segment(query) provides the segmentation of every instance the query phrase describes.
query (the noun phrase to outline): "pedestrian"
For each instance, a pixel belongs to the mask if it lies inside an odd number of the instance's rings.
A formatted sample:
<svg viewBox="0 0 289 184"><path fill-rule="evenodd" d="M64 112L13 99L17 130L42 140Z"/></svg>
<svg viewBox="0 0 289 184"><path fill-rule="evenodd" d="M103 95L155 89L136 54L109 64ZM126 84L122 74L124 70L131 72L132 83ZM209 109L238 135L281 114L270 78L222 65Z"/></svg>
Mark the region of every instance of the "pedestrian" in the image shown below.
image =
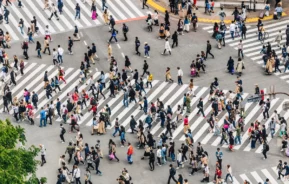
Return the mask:
<svg viewBox="0 0 289 184"><path fill-rule="evenodd" d="M23 30L24 26L24 22L22 18L20 18L20 20L18 24L18 26L20 29L21 34L23 35L24 34Z"/></svg>
<svg viewBox="0 0 289 184"><path fill-rule="evenodd" d="M146 41L144 44L144 57L146 58L150 58L149 51L150 51L150 47Z"/></svg>
<svg viewBox="0 0 289 184"><path fill-rule="evenodd" d="M211 52L212 47L209 40L207 40L206 54L206 57L205 58L207 59L209 53L213 58L214 60L214 56Z"/></svg>
<svg viewBox="0 0 289 184"><path fill-rule="evenodd" d="M219 150L221 149L219 148L217 148L216 155L215 153L217 160L217 161L219 164L220 169L222 169L222 164L223 156L223 152Z"/></svg>
<svg viewBox="0 0 289 184"><path fill-rule="evenodd" d="M46 162L45 156L46 154L46 150L43 144L39 144L41 156L41 166L43 166Z"/></svg>
<svg viewBox="0 0 289 184"><path fill-rule="evenodd" d="M69 35L68 40L68 50L70 55L74 54L73 53L72 51L73 41Z"/></svg>
<svg viewBox="0 0 289 184"><path fill-rule="evenodd" d="M167 50L171 56L171 48L168 40L166 37L165 42L165 48L162 54L163 56L166 52Z"/></svg>
<svg viewBox="0 0 289 184"><path fill-rule="evenodd" d="M189 113L191 112L191 102L190 95L188 94L186 94L185 99L186 112Z"/></svg>
<svg viewBox="0 0 289 184"><path fill-rule="evenodd" d="M110 42L108 42L108 61L110 61L112 56L112 48ZM105 86L104 85L104 87L105 87Z"/></svg>
<svg viewBox="0 0 289 184"><path fill-rule="evenodd" d="M108 9L107 5L106 4L106 0L102 0L102 10L105 11L103 10Z"/></svg>
<svg viewBox="0 0 289 184"><path fill-rule="evenodd" d="M226 13L224 12L223 7L220 8L219 17L221 22L223 22L225 17L226 17Z"/></svg>
<svg viewBox="0 0 289 184"><path fill-rule="evenodd" d="M143 5L142 9L144 9L144 7L148 7L146 8L149 9L149 6L145 3L147 3L147 0L143 0Z"/></svg>
<svg viewBox="0 0 289 184"><path fill-rule="evenodd" d="M140 46L140 42L138 38L139 37L135 37L135 48L136 54L140 56L139 48Z"/></svg>
<svg viewBox="0 0 289 184"><path fill-rule="evenodd" d="M9 24L8 15L9 17L10 12L5 6L4 9L4 19L6 22L6 24Z"/></svg>
<svg viewBox="0 0 289 184"><path fill-rule="evenodd" d="M245 70L244 62L241 58L238 58L237 66L236 67L236 71L240 77L242 74L244 68Z"/></svg>
<svg viewBox="0 0 289 184"><path fill-rule="evenodd" d="M202 114L204 118L206 117L203 110L203 100L201 97L199 100L198 106L197 104L197 108L200 110L198 110L197 115L199 115L199 113L203 113Z"/></svg>
<svg viewBox="0 0 289 184"><path fill-rule="evenodd" d="M35 49L37 52L37 57L41 59L42 58L41 53L41 45L39 41L37 41L36 44L36 49Z"/></svg>
<svg viewBox="0 0 289 184"><path fill-rule="evenodd" d="M246 37L247 28L245 24L244 22L241 28L241 36L242 40L247 38Z"/></svg>
<svg viewBox="0 0 289 184"><path fill-rule="evenodd" d="M230 32L232 40L234 40L235 35L236 25L234 22L235 21L232 21L229 27Z"/></svg>
<svg viewBox="0 0 289 184"><path fill-rule="evenodd" d="M133 164L133 161L132 156L134 152L133 148L130 142L128 142L127 158L127 159L129 163L129 164Z"/></svg>
<svg viewBox="0 0 289 184"><path fill-rule="evenodd" d="M44 39L44 47L43 54L47 53L46 52L47 49L48 51L50 56L50 53L51 55L49 44L48 38L46 36Z"/></svg>
<svg viewBox="0 0 289 184"><path fill-rule="evenodd" d="M60 125L60 138L63 144L64 142L65 144L64 134L66 133L66 129L64 128L62 122Z"/></svg>
<svg viewBox="0 0 289 184"><path fill-rule="evenodd" d="M178 85L183 85L182 79L183 75L183 71L179 68L181 67L177 67L178 73Z"/></svg>
<svg viewBox="0 0 289 184"><path fill-rule="evenodd" d="M59 19L59 18L57 14L57 10L53 2L52 5L51 10L51 14L50 18L48 18L50 21L53 16L54 14L57 19L58 21Z"/></svg>
<svg viewBox="0 0 289 184"><path fill-rule="evenodd" d="M173 84L174 80L172 80L171 76L170 69L171 68L167 67L165 75L166 82L172 82Z"/></svg>
<svg viewBox="0 0 289 184"><path fill-rule="evenodd" d="M148 65L146 60L144 60L143 68L143 72L142 76L143 78L146 73L147 75L147 71L149 67L149 65Z"/></svg>
<svg viewBox="0 0 289 184"><path fill-rule="evenodd" d="M155 167L154 163L155 161L155 155L152 149L150 149L149 160L149 164L151 171L153 171Z"/></svg>
<svg viewBox="0 0 289 184"><path fill-rule="evenodd" d="M63 64L63 55L64 51L62 47L59 45L58 46L57 52L58 54L57 59L59 64Z"/></svg>
<svg viewBox="0 0 289 184"><path fill-rule="evenodd" d="M77 165L72 166L74 167L72 175L73 178L75 178L75 183L77 184L81 184L80 178L81 176L81 172Z"/></svg>
<svg viewBox="0 0 289 184"><path fill-rule="evenodd" d="M239 59L241 54L243 60L244 57L243 50L243 44L241 39L238 45L238 57Z"/></svg>
<svg viewBox="0 0 289 184"><path fill-rule="evenodd" d="M125 37L124 41L125 41L129 40L127 38L127 34L129 30L128 26L124 23L123 22L122 32L123 30L124 39Z"/></svg>
<svg viewBox="0 0 289 184"><path fill-rule="evenodd" d="M175 178L176 173L176 169L174 168L172 164L169 165L170 168L169 173L168 184L170 184L170 180L173 179L177 184L178 182Z"/></svg>
<svg viewBox="0 0 289 184"><path fill-rule="evenodd" d="M80 19L80 10L81 10L79 5L80 4L76 3L75 12L76 10L75 19L76 20L78 16L78 19Z"/></svg>
<svg viewBox="0 0 289 184"><path fill-rule="evenodd" d="M110 15L110 20L109 18L110 22L109 20L110 31L108 32L110 32L114 29L115 23L115 21L112 15Z"/></svg>
<svg viewBox="0 0 289 184"><path fill-rule="evenodd" d="M264 157L264 159L267 159L267 153L269 150L269 146L265 140L263 140L262 151L262 153Z"/></svg>
<svg viewBox="0 0 289 184"><path fill-rule="evenodd" d="M23 54L25 57L25 59L29 59L28 52L29 46L28 45L28 41L26 40L24 40L22 44Z"/></svg>
<svg viewBox="0 0 289 184"><path fill-rule="evenodd" d="M92 14L91 18L93 19L91 20L96 20L98 16L97 12L96 11L96 6L94 2L92 2L91 8Z"/></svg>
<svg viewBox="0 0 289 184"><path fill-rule="evenodd" d="M173 41L172 48L174 48L175 43L177 48L178 46L178 34L176 30L172 36Z"/></svg>
<svg viewBox="0 0 289 184"><path fill-rule="evenodd" d="M41 107L40 116L40 126L38 127L42 127L42 123L43 121L43 126L46 127L46 112L43 107Z"/></svg>

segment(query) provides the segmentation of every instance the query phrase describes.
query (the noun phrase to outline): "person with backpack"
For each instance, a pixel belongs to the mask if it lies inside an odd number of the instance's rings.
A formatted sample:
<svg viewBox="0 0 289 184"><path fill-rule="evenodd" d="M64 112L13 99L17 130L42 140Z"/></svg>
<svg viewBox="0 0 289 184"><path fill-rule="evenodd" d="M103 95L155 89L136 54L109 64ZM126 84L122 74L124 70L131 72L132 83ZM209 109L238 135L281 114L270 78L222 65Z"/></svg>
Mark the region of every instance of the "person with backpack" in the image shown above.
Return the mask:
<svg viewBox="0 0 289 184"><path fill-rule="evenodd" d="M150 51L150 47L146 41L144 44L144 51L145 49L144 54L145 59L146 58L150 58L149 51Z"/></svg>
<svg viewBox="0 0 289 184"><path fill-rule="evenodd" d="M123 24L123 28L122 29L125 40L123 41L127 41L128 39L127 38L127 34L129 30L128 26L124 23Z"/></svg>
<svg viewBox="0 0 289 184"><path fill-rule="evenodd" d="M169 173L168 184L170 184L171 179L172 179L177 183L178 182L175 178L176 173L176 169L174 168L172 164L169 165L170 168Z"/></svg>
<svg viewBox="0 0 289 184"><path fill-rule="evenodd" d="M267 159L267 153L269 150L269 146L265 140L263 140L263 145L262 154L264 155L264 159Z"/></svg>

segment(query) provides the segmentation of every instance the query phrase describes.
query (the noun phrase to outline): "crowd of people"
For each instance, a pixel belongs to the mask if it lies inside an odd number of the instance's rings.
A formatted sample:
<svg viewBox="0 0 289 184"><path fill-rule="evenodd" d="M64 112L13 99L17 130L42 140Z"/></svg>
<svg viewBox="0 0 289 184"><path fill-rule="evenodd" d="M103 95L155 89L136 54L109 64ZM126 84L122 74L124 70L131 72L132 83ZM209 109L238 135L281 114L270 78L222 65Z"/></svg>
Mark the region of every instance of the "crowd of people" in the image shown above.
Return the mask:
<svg viewBox="0 0 289 184"><path fill-rule="evenodd" d="M95 42L88 46L80 65L79 81L81 85L86 84L88 88L84 87L79 90L78 85L67 94L67 101L63 102L58 98L54 98L52 94L61 94L60 84L66 84L65 71L61 66L63 62L64 50L60 44L50 52L50 43L52 39L48 25L45 29L45 35L43 48L38 40L36 44L36 56L41 59L46 50L51 57L52 63L57 66L57 75L49 78L47 70L43 78L45 94L49 102L42 107L38 107L40 98L36 91L24 89L22 99L12 93L13 86L17 86L16 75L24 75L25 62L16 55L13 56L14 64L9 63L9 55L3 50L10 47L11 38L8 32L4 35L4 31L0 28L0 38L2 47L0 51L0 60L3 65L1 75L2 79L3 111L8 113L12 110L13 116L17 122L27 119L33 126L35 122L35 114L40 113L40 127L46 127L49 120L51 126L56 117L60 117L63 121L60 125L60 131L59 135L62 143L66 143L65 136L67 128L65 124L71 125L69 133L78 132L74 141L70 140L65 152L69 156L68 160L64 154L59 157L58 178L57 183L68 182L80 183L83 175L80 169L81 165L85 165L85 183L91 183L91 171L95 170L97 175L103 175L99 169L101 160L108 155L109 160L119 162L117 155L117 139L109 139L107 155L101 151L104 146L98 140L96 146L91 146L86 142L78 124L85 112L90 112L93 118L91 125L91 134L103 135L108 134L107 127L112 125L110 118L112 114L111 108L107 103L100 109L100 99L106 100L104 93L109 90L109 98L114 98L118 95L123 95L123 107L129 107L132 102L138 103L140 109L145 115L145 119L137 121L132 114L128 124L132 134L136 131L135 140L138 149L144 149L142 160L147 159L151 171L155 171L155 162L159 166L166 165L170 160L168 184L172 180L177 183L188 184L190 180L175 171L186 166L190 168L189 174L193 175L197 172L203 172L202 182L208 182L212 180L217 183L227 182L229 177L233 183L232 167L229 163L224 167L222 162L224 155L219 146L215 153L216 158L215 173L209 166L209 162L215 162L203 148L200 142L195 142L190 128L188 115L192 112L191 100L196 97L194 90L194 79L190 80L188 92L184 94L183 103L178 105L177 111L173 112L172 108L160 99L155 102L149 101L146 95L155 77L145 59L143 64L143 71L132 68L129 56L125 56L124 69L120 70L117 60L112 54L111 42L113 38L118 43L117 36L118 32L114 18L107 11L106 0L102 0L104 20L110 28L111 37L108 43L108 51L109 71L107 75L101 70L99 78L94 78L91 69L98 57ZM217 137L221 138L219 145L227 144L230 151L234 151L234 146L242 144L241 135L247 133L253 150L258 142L263 146L262 153L265 160L270 149L267 141L269 133L272 139L275 134L276 123L281 126L279 135L282 139L282 151L289 156L287 125L286 119L275 110L269 120L270 100L265 98L264 91L255 86L255 94L261 98L259 104L262 109L263 117L265 122L253 121L246 131L245 126L245 110L246 101L243 97L243 83L241 76L244 69L242 39L238 46L238 63L235 71L238 75L235 85L235 90L225 93L220 87L219 81L216 76L210 85L210 98L204 102L203 97L199 98L197 106L198 110L197 115L201 115L206 118L209 125L208 133L212 133ZM157 10L146 18L148 31L153 31L153 27L158 27L159 39L165 39L165 48L162 54L172 54L172 48L178 45L178 35L184 35L184 32L197 31L198 18L192 10L197 4L188 4L187 11L184 21L180 19L177 24L177 29L171 36L170 31L170 19L168 11L165 12L164 22L160 20ZM127 164L133 164L134 143L126 140L126 127L116 118L111 136L119 137L120 147L126 146ZM206 52L202 51L190 65L192 77L200 76L201 70L205 73L207 67L205 63L209 54L213 58L211 41L207 40ZM269 43L262 50L266 72L272 73L272 67L280 71L276 60L280 60ZM229 29L233 40L237 32L246 40L246 25L235 11L236 16ZM34 16L28 34L30 38L22 43L23 54L25 59L29 59L28 52L29 45L34 43L33 34L38 31L37 21ZM227 29L225 24L221 21L220 26L216 23L213 28L213 37L219 41L218 47L225 46L225 33ZM179 147L173 139L173 132L177 126L182 126L185 140ZM289 167L286 162L280 161L277 168L279 176L289 179ZM68 54L73 54L72 49L75 41L81 40L77 27L75 26L74 35L68 38ZM120 184L127 184L133 182L128 170L124 168L117 180ZM161 134L160 138L154 137L151 132L153 122L158 122L165 131ZM45 8L53 9L50 19L55 15L58 20L57 9L53 3L50 8L49 0L45 0ZM288 67L288 47L283 46L282 55L285 62L285 72ZM177 81L179 85L183 85L183 70L177 66ZM165 81L174 82L171 72L171 68L167 67L165 71ZM124 23L122 27L124 42L128 40L129 27ZM45 164L46 149L41 143L41 167ZM146 59L150 59L150 45L144 43L144 55ZM234 74L234 60L230 58L227 65L229 73ZM135 41L135 52L139 55L140 40L136 36ZM203 107L208 102L212 108L209 114L205 114ZM97 18L94 2L91 3L92 19ZM262 38L263 24L259 21L257 26ZM76 4L76 18L80 18L80 6ZM62 12L63 2L58 0L58 12ZM223 119L219 119L222 111L228 115ZM23 33L23 20L20 19L19 26ZM172 10L175 14L179 9L171 5ZM267 133L266 121L270 121L268 125L271 132ZM72 170L68 168L73 158L74 162ZM167 38L172 38L173 42L172 47ZM194 26L191 30L190 23ZM280 41L279 36L275 41ZM243 183L249 184L248 180ZM270 182L267 177L266 182ZM212 11L212 8L206 10Z"/></svg>

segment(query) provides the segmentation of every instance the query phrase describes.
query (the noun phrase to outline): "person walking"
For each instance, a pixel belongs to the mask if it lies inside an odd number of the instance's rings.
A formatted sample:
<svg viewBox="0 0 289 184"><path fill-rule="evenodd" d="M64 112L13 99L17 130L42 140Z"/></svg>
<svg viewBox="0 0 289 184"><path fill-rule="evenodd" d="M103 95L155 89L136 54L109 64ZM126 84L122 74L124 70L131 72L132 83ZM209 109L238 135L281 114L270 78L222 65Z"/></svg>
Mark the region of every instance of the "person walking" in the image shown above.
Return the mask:
<svg viewBox="0 0 289 184"><path fill-rule="evenodd" d="M66 129L64 127L62 123L60 125L60 138L63 144L64 142L65 144L64 134L66 133Z"/></svg>
<svg viewBox="0 0 289 184"><path fill-rule="evenodd" d="M37 57L41 59L42 58L41 53L41 45L39 41L37 41L36 44L36 49L35 49L37 52Z"/></svg>
<svg viewBox="0 0 289 184"><path fill-rule="evenodd" d="M114 37L114 39L117 44L118 41L116 37L118 33L118 31L117 30L113 28L111 31L111 37L108 42L110 43Z"/></svg>
<svg viewBox="0 0 289 184"><path fill-rule="evenodd" d="M133 160L132 157L134 150L133 152L133 148L130 142L128 142L127 158L127 159L129 163L129 164L133 164Z"/></svg>
<svg viewBox="0 0 289 184"><path fill-rule="evenodd" d="M246 39L246 35L247 29L246 24L245 26L244 22L241 28L241 36L242 40L245 39Z"/></svg>
<svg viewBox="0 0 289 184"><path fill-rule="evenodd" d="M53 16L54 14L57 19L58 21L59 19L59 18L57 14L57 10L55 5L54 4L53 2L52 5L51 10L51 14L50 18L48 18L50 21Z"/></svg>
<svg viewBox="0 0 289 184"><path fill-rule="evenodd" d="M179 68L181 67L177 67L178 73L178 85L183 85L182 79L183 75L183 71Z"/></svg>
<svg viewBox="0 0 289 184"><path fill-rule="evenodd" d="M155 155L152 149L150 150L149 159L149 164L151 171L153 171L155 167L154 163L155 161Z"/></svg>
<svg viewBox="0 0 289 184"><path fill-rule="evenodd" d="M146 58L150 58L149 51L150 51L150 47L146 41L144 44L144 57Z"/></svg>
<svg viewBox="0 0 289 184"><path fill-rule="evenodd" d="M149 6L147 4L147 0L143 0L143 4L142 2L143 6L142 9L144 9L144 7L148 7L146 8L149 9Z"/></svg>
<svg viewBox="0 0 289 184"><path fill-rule="evenodd" d="M77 165L72 166L74 167L72 177L75 178L75 183L77 184L81 184L80 178L81 176L81 172Z"/></svg>
<svg viewBox="0 0 289 184"><path fill-rule="evenodd" d="M8 15L9 17L10 12L5 6L4 9L4 19L6 22L6 24L9 24Z"/></svg>
<svg viewBox="0 0 289 184"><path fill-rule="evenodd" d="M267 159L267 153L269 150L269 146L265 140L263 140L262 151L262 153L264 157L263 159Z"/></svg>
<svg viewBox="0 0 289 184"><path fill-rule="evenodd" d="M223 156L223 152L219 150L221 149L219 148L217 148L217 150L215 154L217 159L217 162L219 163L219 167L221 171L222 169L222 164Z"/></svg>
<svg viewBox="0 0 289 184"><path fill-rule="evenodd" d="M47 49L49 53L50 56L51 54L49 45L49 41L47 37L45 37L44 40L44 45L43 43L44 47L43 54L47 53L46 52Z"/></svg>
<svg viewBox="0 0 289 184"><path fill-rule="evenodd" d="M177 183L179 182L175 179L176 172L176 169L174 168L172 164L170 164L169 167L170 167L169 172L168 184L170 184L171 179L175 180L173 181Z"/></svg>
<svg viewBox="0 0 289 184"><path fill-rule="evenodd" d="M68 50L70 55L74 54L73 53L72 51L73 41L69 35L68 40Z"/></svg>
<svg viewBox="0 0 289 184"><path fill-rule="evenodd" d="M39 144L41 157L41 166L43 166L46 162L45 156L46 154L46 150L43 144Z"/></svg>
<svg viewBox="0 0 289 184"><path fill-rule="evenodd" d="M43 107L41 107L40 116L40 126L38 127L42 127L42 123L43 121L43 126L46 127L46 112Z"/></svg>
<svg viewBox="0 0 289 184"><path fill-rule="evenodd" d="M124 39L125 37L124 41L125 41L129 40L127 38L127 34L129 30L128 26L124 23L123 22L122 32L123 30Z"/></svg>
<svg viewBox="0 0 289 184"><path fill-rule="evenodd" d="M227 182L228 177L232 178L231 179L231 182L234 183L232 175L232 169L230 165L227 165L227 173L225 179L226 184Z"/></svg>
<svg viewBox="0 0 289 184"><path fill-rule="evenodd" d="M277 42L277 46L280 48L281 48L281 44L280 44L282 40L282 33L280 29L275 39L275 42Z"/></svg>
<svg viewBox="0 0 289 184"><path fill-rule="evenodd" d="M162 54L163 56L166 52L167 50L171 56L171 49L168 39L165 39L165 48Z"/></svg>
<svg viewBox="0 0 289 184"><path fill-rule="evenodd" d="M108 9L108 6L106 4L106 0L102 0L102 9L104 12L105 8Z"/></svg>
<svg viewBox="0 0 289 184"><path fill-rule="evenodd" d="M63 64L63 55L64 51L62 47L59 45L58 46L57 52L58 54L57 59L59 64Z"/></svg>
<svg viewBox="0 0 289 184"><path fill-rule="evenodd" d="M139 52L140 42L138 38L139 37L135 37L135 48L136 54L140 56L141 53Z"/></svg>
<svg viewBox="0 0 289 184"><path fill-rule="evenodd" d="M241 39L238 45L238 57L239 59L241 54L243 60L244 57L243 50L243 44Z"/></svg>
<svg viewBox="0 0 289 184"><path fill-rule="evenodd" d="M172 36L173 44L172 43L172 47L173 49L175 44L177 48L178 46L178 34L176 30Z"/></svg>
<svg viewBox="0 0 289 184"><path fill-rule="evenodd" d="M22 18L20 18L20 20L18 24L18 26L20 29L21 34L23 35L24 34L23 30L24 26L24 22Z"/></svg>
<svg viewBox="0 0 289 184"><path fill-rule="evenodd" d="M201 114L202 112L202 114L205 119L206 117L203 110L203 99L201 98L200 97L199 102L197 106L198 110L199 109L197 113L198 116L200 112Z"/></svg>
<svg viewBox="0 0 289 184"><path fill-rule="evenodd" d="M100 177L102 174L103 173L99 170L100 160L99 155L97 154L96 153L94 161L95 165L96 175L97 173Z"/></svg>
<svg viewBox="0 0 289 184"><path fill-rule="evenodd" d="M81 11L80 7L78 3L76 3L75 12L76 10L75 14L76 12L75 17L75 21L77 18L80 19L80 11Z"/></svg>
<svg viewBox="0 0 289 184"><path fill-rule="evenodd" d="M147 71L149 67L149 65L148 65L146 60L144 60L143 69L143 74L141 75L143 78L146 73L147 75Z"/></svg>
<svg viewBox="0 0 289 184"><path fill-rule="evenodd" d="M204 59L207 59L209 53L213 58L214 60L214 56L211 52L212 47L209 40L207 40L206 54L206 58Z"/></svg>

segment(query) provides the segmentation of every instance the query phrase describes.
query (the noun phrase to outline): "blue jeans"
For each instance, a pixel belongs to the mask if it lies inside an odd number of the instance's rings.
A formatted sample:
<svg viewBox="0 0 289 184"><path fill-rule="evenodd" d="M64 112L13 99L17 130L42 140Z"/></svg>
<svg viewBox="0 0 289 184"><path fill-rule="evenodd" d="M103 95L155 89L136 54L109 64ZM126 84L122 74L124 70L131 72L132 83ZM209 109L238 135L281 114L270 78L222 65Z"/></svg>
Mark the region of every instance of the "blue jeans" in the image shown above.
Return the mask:
<svg viewBox="0 0 289 184"><path fill-rule="evenodd" d="M173 162L175 161L175 154L174 153L170 153L172 154L170 155Z"/></svg>
<svg viewBox="0 0 289 184"><path fill-rule="evenodd" d="M178 77L178 84L181 85L183 84L182 79L181 77Z"/></svg>
<svg viewBox="0 0 289 184"><path fill-rule="evenodd" d="M37 52L38 56L41 57L41 49L38 49Z"/></svg>
<svg viewBox="0 0 289 184"><path fill-rule="evenodd" d="M5 23L9 23L8 18L8 16L4 16L4 20L7 22Z"/></svg>
<svg viewBox="0 0 289 184"><path fill-rule="evenodd" d="M143 108L145 115L147 112L147 106L144 106Z"/></svg>
<svg viewBox="0 0 289 184"><path fill-rule="evenodd" d="M233 182L233 178L231 174L229 173L228 172L225 178L225 182L227 182L228 177L230 177L232 182Z"/></svg>
<svg viewBox="0 0 289 184"><path fill-rule="evenodd" d="M102 1L102 10L104 10L104 7L108 8L108 5L107 7L105 1Z"/></svg>
<svg viewBox="0 0 289 184"><path fill-rule="evenodd" d="M128 107L128 99L123 99L123 105L126 107Z"/></svg>
<svg viewBox="0 0 289 184"><path fill-rule="evenodd" d="M181 161L180 163L177 159L177 166L180 167L182 166Z"/></svg>
<svg viewBox="0 0 289 184"><path fill-rule="evenodd" d="M262 40L261 39L263 35L262 32L259 32L258 36L258 40Z"/></svg>
<svg viewBox="0 0 289 184"><path fill-rule="evenodd" d="M31 34L28 38L29 43L30 42L34 42L32 35Z"/></svg>
<svg viewBox="0 0 289 184"><path fill-rule="evenodd" d="M161 119L161 127L164 127L165 119Z"/></svg>
<svg viewBox="0 0 289 184"><path fill-rule="evenodd" d="M58 55L58 61L59 63L63 63L63 60L62 55Z"/></svg>
<svg viewBox="0 0 289 184"><path fill-rule="evenodd" d="M23 35L24 34L23 30L23 26L21 27L20 28L21 34Z"/></svg>
<svg viewBox="0 0 289 184"><path fill-rule="evenodd" d="M288 68L289 70L289 66L285 66L284 69L284 74Z"/></svg>
<svg viewBox="0 0 289 184"><path fill-rule="evenodd" d="M251 140L251 148L254 149L255 148L256 140Z"/></svg>
<svg viewBox="0 0 289 184"><path fill-rule="evenodd" d="M241 144L241 136L236 136L235 139L235 144Z"/></svg>
<svg viewBox="0 0 289 184"><path fill-rule="evenodd" d="M147 123L148 125L148 129L151 129L152 127L152 123Z"/></svg>
<svg viewBox="0 0 289 184"><path fill-rule="evenodd" d="M230 31L231 37L233 40L234 38L234 34L235 32L234 31Z"/></svg>
<svg viewBox="0 0 289 184"><path fill-rule="evenodd" d="M129 163L133 162L132 157L132 155L127 155L127 158L128 162L131 162Z"/></svg>
<svg viewBox="0 0 289 184"><path fill-rule="evenodd" d="M46 118L40 118L40 127L42 127L42 120L44 122L43 125L46 126Z"/></svg>
<svg viewBox="0 0 289 184"><path fill-rule="evenodd" d="M80 20L80 12L81 11L77 10L76 11L75 19L78 17Z"/></svg>
<svg viewBox="0 0 289 184"><path fill-rule="evenodd" d="M145 56L149 56L149 52L145 50L144 54Z"/></svg>
<svg viewBox="0 0 289 184"><path fill-rule="evenodd" d="M113 134L114 137L116 133L119 132L120 128L119 130L119 127L115 127L115 130Z"/></svg>
<svg viewBox="0 0 289 184"><path fill-rule="evenodd" d="M275 133L275 129L270 128L272 129L270 129L271 135L272 139Z"/></svg>

